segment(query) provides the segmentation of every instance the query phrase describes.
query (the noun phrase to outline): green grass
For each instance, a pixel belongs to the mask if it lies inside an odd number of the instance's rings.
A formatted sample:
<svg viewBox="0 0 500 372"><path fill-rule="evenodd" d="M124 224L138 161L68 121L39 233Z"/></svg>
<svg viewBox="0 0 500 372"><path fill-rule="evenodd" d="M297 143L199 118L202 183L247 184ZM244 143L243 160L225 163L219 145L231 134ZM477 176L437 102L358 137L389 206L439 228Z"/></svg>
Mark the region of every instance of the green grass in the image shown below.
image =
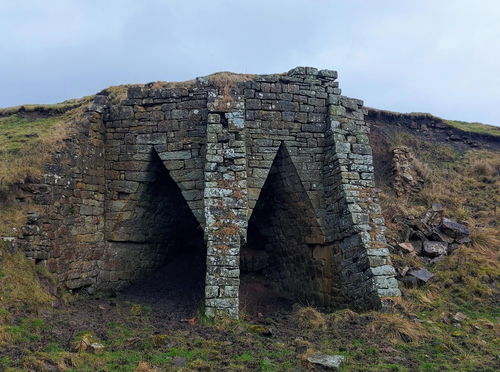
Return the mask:
<svg viewBox="0 0 500 372"><path fill-rule="evenodd" d="M500 127L497 126L484 124L476 122L469 122L453 120L443 120L448 124L453 127L457 128L466 132L490 135L493 136L500 136Z"/></svg>
<svg viewBox="0 0 500 372"><path fill-rule="evenodd" d="M180 331L170 331L164 343L144 348L141 343L131 345L126 342L133 337L144 340L154 336L154 330L139 323L134 325L127 323L135 317L124 312L124 318L108 325L105 330L105 337L101 340L105 346L104 353L97 355L87 351L77 352L47 337L51 325L37 318L26 318L11 328L16 337L16 345L21 348L24 356L17 360L5 357L0 360L0 364L6 371L29 370L41 370L44 365L66 365L69 371L135 371L140 365L149 367L144 371L162 371L176 370L171 361L176 357L185 358L185 370L278 371L307 370L307 365L299 352L294 349L294 338L281 340L276 338L264 340L259 336L246 332L231 335L231 343L225 343L229 327L213 339L205 339L190 332ZM439 320L440 314L453 309L444 301L423 311L416 312L418 318L424 320L420 327L425 331L420 338L392 340L390 335L394 333L390 322L396 322L401 332L415 332L412 328L415 322L398 314L382 314L375 312L360 314L339 311L325 317L336 317L342 320L330 325L326 331L311 330L296 335L308 339L312 349L330 354L341 354L347 357L342 371L453 371L469 371L476 370L493 371L496 361L496 351L499 345L495 330L484 327L480 320L470 318L463 322L460 329ZM389 328L372 329L374 321ZM213 335L219 329L216 325L208 327ZM411 302L420 307L417 295ZM426 292L426 288L414 291Z"/></svg>
<svg viewBox="0 0 500 372"><path fill-rule="evenodd" d="M254 355L252 353L248 352L242 354L234 356L234 360L239 361L254 361L255 359Z"/></svg>
<svg viewBox="0 0 500 372"><path fill-rule="evenodd" d="M3 260L0 266L0 302L5 310L12 312L22 310L35 312L39 309L49 305L55 299L52 295L45 291L40 283L40 278L43 277L49 279L48 274L37 271L24 255L20 252L13 254L3 251Z"/></svg>
<svg viewBox="0 0 500 372"><path fill-rule="evenodd" d="M0 109L0 187L6 187L15 183L21 183L28 179L39 178L43 173L44 167L50 160L51 153L62 145L62 141L69 134L71 123L83 113L84 104L88 103L92 97L85 97L81 99L66 101L60 104L50 105L32 105L22 106L26 112L33 111L31 115L26 115L20 111L19 107ZM41 108L50 112L50 117L37 117L36 111Z"/></svg>
<svg viewBox="0 0 500 372"><path fill-rule="evenodd" d="M44 164L50 161L50 152L54 150L60 142L66 135L66 128L65 123L71 119L71 114L67 113L60 116L33 120L16 115L0 118L0 185L8 185L19 182L23 182L28 178L39 177L43 172Z"/></svg>
<svg viewBox="0 0 500 372"><path fill-rule="evenodd" d="M21 117L17 115L13 115L5 118L0 118L0 148L3 156L16 155L22 150L32 145L37 142L42 138L50 136L52 130L54 126L62 120L59 116L56 117L44 118L33 120Z"/></svg>

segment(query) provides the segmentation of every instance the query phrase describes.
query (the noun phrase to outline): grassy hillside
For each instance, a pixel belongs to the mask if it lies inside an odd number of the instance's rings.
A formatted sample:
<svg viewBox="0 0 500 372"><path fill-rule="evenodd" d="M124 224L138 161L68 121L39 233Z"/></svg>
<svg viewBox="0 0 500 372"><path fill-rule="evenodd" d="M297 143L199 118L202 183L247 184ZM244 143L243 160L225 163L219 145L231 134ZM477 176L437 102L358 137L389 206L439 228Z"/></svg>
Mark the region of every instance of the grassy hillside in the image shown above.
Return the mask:
<svg viewBox="0 0 500 372"><path fill-rule="evenodd" d="M82 106L89 102L92 97L85 97L78 100L73 100L58 104L50 105L29 105L10 108L0 109L0 186L5 187L12 184L22 182L28 178L39 178L43 172L43 166L47 161L51 152L57 149L61 142L68 134L69 122L75 119L77 115L81 113Z"/></svg>
<svg viewBox="0 0 500 372"><path fill-rule="evenodd" d="M500 277L499 258L500 236L497 224L497 210L499 202L500 152L477 149L461 152L451 145L431 143L415 134L401 131L384 137L384 146L378 152L388 154L393 146L406 145L416 154L425 182L421 191L408 197L396 197L389 182L381 184L381 201L387 224L389 242L399 242L402 232L397 216L417 215L436 202L441 203L449 217L466 222L472 233L472 243L462 246L437 264L428 267L419 257L392 253L394 264L398 267L411 266L426 267L436 275L428 284L415 288L402 288L404 297L395 302L391 313L368 312L360 313L349 310L321 313L304 305L291 312L264 314L256 319L248 315L240 321L209 322L201 316L182 323L170 321L155 309L120 295L116 297L75 295L56 295L52 280L43 268L33 265L20 254L9 254L4 243L0 242L0 370L17 371L284 371L310 370L314 367L305 360L314 351L347 356L342 371L496 371L498 367L499 334L498 281ZM15 110L0 118L0 185L8 186L31 177L39 177L48 152L66 133L66 125L77 114L74 110L43 118L22 116ZM12 228L21 223L23 212L12 206L0 210L0 233L12 232ZM85 338L105 346L98 354L81 346ZM459 322L452 320L458 312L466 316Z"/></svg>
<svg viewBox="0 0 500 372"><path fill-rule="evenodd" d="M453 120L445 120L446 123L454 127L462 130L467 132L490 135L495 136L500 136L500 127L491 125L484 124L476 122L469 122Z"/></svg>
<svg viewBox="0 0 500 372"><path fill-rule="evenodd" d="M82 107L91 100L91 96L78 100L72 100L64 103L53 105L30 105L4 109L0 109L0 236L11 236L15 228L22 224L27 211L34 208L27 204L13 204L9 202L11 192L16 185L39 179L43 175L44 165L50 160L51 152L56 151L62 147L63 141L70 133L70 123L83 113Z"/></svg>

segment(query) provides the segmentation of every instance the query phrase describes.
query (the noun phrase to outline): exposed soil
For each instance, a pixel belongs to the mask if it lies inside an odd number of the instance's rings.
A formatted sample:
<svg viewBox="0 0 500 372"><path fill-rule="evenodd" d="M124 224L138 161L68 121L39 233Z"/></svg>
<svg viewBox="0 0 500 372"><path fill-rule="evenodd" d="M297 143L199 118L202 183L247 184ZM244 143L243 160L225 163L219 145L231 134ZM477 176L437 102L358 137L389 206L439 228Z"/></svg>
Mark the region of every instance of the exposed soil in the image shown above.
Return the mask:
<svg viewBox="0 0 500 372"><path fill-rule="evenodd" d="M248 273L241 276L240 295L240 311L246 318L255 320L261 317L281 318L292 311L294 300L285 296L281 293L270 288L268 281L261 275Z"/></svg>
<svg viewBox="0 0 500 372"><path fill-rule="evenodd" d="M101 339L106 339L106 327L112 323L119 323L126 327L149 329L152 334L169 333L176 331L184 331L203 338L231 338L228 333L198 324L192 324L192 318L199 317L203 302L204 285L202 276L192 274L203 272L197 269L198 263L190 256L178 256L173 262L152 274L147 278L134 283L124 291L101 293L92 296L84 294L79 295L75 301L43 314L43 317L52 327L44 342L54 339L68 349L74 348L74 341L77 334L90 331ZM279 294L268 287L262 277L245 275L242 279L241 292L241 311L247 321L267 325L273 329L273 334L286 339L297 335L295 326L291 321L293 301Z"/></svg>
<svg viewBox="0 0 500 372"><path fill-rule="evenodd" d="M162 322L178 322L182 319L186 319L191 318L196 315L202 303L204 296L204 261L203 257L194 257L190 255L179 255L171 262L150 275L149 277L134 283L124 291L117 295L117 299L133 303L151 307L156 318L161 319Z"/></svg>
<svg viewBox="0 0 500 372"><path fill-rule="evenodd" d="M463 131L457 128L451 126L441 119L430 114L416 113L412 113L406 114L368 108L368 113L365 117L365 121L370 125L372 133L375 131L383 134L389 138L400 132L406 132L420 137L425 140L435 143L452 145L456 150L463 152L475 148L494 150L500 149L500 138L496 136ZM373 146L372 135L370 138Z"/></svg>

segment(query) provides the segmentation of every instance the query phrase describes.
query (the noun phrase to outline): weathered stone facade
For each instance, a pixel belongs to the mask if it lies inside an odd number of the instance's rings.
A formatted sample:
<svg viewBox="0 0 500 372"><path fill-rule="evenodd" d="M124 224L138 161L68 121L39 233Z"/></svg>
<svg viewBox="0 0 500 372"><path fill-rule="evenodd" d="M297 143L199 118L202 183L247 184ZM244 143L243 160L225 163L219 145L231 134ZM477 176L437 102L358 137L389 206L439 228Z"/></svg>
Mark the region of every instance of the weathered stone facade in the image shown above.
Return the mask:
<svg viewBox="0 0 500 372"><path fill-rule="evenodd" d="M43 207L42 213L30 222L20 240L28 255L46 264L68 288L120 288L164 264L177 254L188 254L203 264L192 266L205 274L205 308L208 315L238 316L240 270L258 270L279 289L309 303L329 307L352 305L359 308L379 307L383 297L400 295L384 236L384 224L374 185L371 149L361 101L341 96L335 71L298 67L285 74L252 76L220 83L208 78L199 78L191 84L174 87L149 86L129 88L127 98L117 103L110 102L105 94L97 95L62 152L54 156L54 164L48 165L44 189L35 202Z"/></svg>

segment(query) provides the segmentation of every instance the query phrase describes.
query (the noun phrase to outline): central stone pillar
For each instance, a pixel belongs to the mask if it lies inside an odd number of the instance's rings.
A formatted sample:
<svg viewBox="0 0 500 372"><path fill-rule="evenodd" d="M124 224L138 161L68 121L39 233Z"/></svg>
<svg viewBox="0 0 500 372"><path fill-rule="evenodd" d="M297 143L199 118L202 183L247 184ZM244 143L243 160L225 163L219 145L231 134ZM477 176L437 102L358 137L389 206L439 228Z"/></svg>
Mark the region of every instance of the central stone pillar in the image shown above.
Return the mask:
<svg viewBox="0 0 500 372"><path fill-rule="evenodd" d="M204 203L206 225L205 230L205 236L207 247L207 266L205 296L205 314L210 317L223 317L238 318L240 273L239 265L240 257L240 246L246 238L248 197L247 190L246 155L244 124L244 100L235 89L231 90L224 88L214 88L209 90L207 103L208 111Z"/></svg>

